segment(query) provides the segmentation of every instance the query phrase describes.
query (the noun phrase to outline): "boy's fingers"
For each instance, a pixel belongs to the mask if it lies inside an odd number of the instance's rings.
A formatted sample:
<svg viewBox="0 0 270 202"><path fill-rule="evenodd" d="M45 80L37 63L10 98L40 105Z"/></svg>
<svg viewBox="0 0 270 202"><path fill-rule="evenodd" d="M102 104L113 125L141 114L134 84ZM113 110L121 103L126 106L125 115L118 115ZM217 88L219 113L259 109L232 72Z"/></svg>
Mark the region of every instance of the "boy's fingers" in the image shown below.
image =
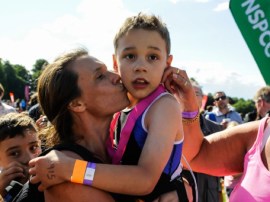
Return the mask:
<svg viewBox="0 0 270 202"><path fill-rule="evenodd" d="M18 166L14 167L14 166L12 167L7 167L9 168L2 169L1 174L1 175L6 176L17 173L23 174L24 173L24 169L21 167L16 167Z"/></svg>

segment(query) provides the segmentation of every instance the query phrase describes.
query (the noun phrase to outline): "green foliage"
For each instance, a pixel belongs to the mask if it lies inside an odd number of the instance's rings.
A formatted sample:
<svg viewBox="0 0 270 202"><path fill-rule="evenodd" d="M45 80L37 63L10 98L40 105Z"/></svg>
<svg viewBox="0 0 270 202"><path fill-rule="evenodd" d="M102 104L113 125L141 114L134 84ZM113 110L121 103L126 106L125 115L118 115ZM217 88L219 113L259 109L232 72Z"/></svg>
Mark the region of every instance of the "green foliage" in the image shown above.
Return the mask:
<svg viewBox="0 0 270 202"><path fill-rule="evenodd" d="M13 66L16 72L16 75L20 78L25 82L27 82L25 83L29 82L30 79L31 81L31 76L29 72L24 66L19 65L15 65Z"/></svg>
<svg viewBox="0 0 270 202"><path fill-rule="evenodd" d="M255 106L254 101L250 99L249 100L245 100L242 98L238 99L235 99L235 104L233 104L233 106L236 110L238 112L243 115L242 116L243 118L245 114L249 112L254 111L256 109Z"/></svg>
<svg viewBox="0 0 270 202"><path fill-rule="evenodd" d="M25 97L24 90L26 85L29 85L31 91L36 91L36 86L35 88L36 83L35 82L40 75L42 71L44 68L48 63L46 60L42 59L38 59L34 65L32 70L33 74L30 73L24 66L16 64L14 65L12 64L8 61L3 61L0 57L0 82L3 86L5 89L5 93L3 99L10 99L9 95L10 91L14 93L15 100L20 99L25 99Z"/></svg>
<svg viewBox="0 0 270 202"><path fill-rule="evenodd" d="M4 87L6 84L6 79L4 71L3 63L1 59L0 61L0 82Z"/></svg>
<svg viewBox="0 0 270 202"><path fill-rule="evenodd" d="M14 94L15 99L19 98L20 99L24 98L24 86L26 85L26 81L20 77L17 73L16 68L7 61L8 62L4 62L3 66L4 74L4 78L3 85L5 89L5 92L4 99L9 99L9 93L11 92L15 93Z"/></svg>
<svg viewBox="0 0 270 202"><path fill-rule="evenodd" d="M41 73L44 68L48 63L45 59L40 59L36 60L36 62L33 66L32 73L33 71L33 73L32 77L33 81L37 80Z"/></svg>

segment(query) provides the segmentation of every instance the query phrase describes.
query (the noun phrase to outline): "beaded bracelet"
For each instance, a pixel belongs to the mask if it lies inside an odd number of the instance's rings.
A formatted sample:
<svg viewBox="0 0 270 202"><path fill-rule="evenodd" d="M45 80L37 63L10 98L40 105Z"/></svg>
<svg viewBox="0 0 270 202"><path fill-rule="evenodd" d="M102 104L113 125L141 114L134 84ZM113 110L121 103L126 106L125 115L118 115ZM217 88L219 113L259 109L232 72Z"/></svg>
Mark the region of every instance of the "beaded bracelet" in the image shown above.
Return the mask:
<svg viewBox="0 0 270 202"><path fill-rule="evenodd" d="M182 117L186 119L192 119L196 117L196 116L199 112L200 111L195 111L193 112L182 112Z"/></svg>
<svg viewBox="0 0 270 202"><path fill-rule="evenodd" d="M71 182L82 184L83 184L84 180L85 173L87 166L87 161L80 160L76 160L74 165L73 172L71 178Z"/></svg>

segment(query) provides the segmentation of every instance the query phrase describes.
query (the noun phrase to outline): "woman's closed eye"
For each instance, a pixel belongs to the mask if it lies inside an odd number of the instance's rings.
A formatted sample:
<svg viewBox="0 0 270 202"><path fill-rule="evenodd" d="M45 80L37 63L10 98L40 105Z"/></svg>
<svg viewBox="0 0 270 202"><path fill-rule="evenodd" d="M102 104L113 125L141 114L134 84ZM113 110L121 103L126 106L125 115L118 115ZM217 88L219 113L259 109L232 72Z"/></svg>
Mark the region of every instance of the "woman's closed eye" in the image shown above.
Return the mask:
<svg viewBox="0 0 270 202"><path fill-rule="evenodd" d="M105 76L104 74L98 74L97 77L98 80L101 80L106 77Z"/></svg>

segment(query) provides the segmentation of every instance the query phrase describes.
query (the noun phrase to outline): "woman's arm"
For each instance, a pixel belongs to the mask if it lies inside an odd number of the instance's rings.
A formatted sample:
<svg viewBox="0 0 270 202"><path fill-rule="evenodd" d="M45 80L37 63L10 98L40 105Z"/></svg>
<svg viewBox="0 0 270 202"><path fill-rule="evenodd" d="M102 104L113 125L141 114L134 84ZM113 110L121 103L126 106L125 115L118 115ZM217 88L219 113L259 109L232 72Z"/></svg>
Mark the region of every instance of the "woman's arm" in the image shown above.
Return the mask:
<svg viewBox="0 0 270 202"><path fill-rule="evenodd" d="M144 195L150 193L155 186L170 156L175 139L178 134L181 140L179 133L183 134L181 130L181 115L178 102L170 96L166 96L166 99L159 99L151 108L146 118L146 124L148 128L148 135L139 160L138 165L134 166L128 165L117 165L97 164L92 186L108 191L118 193L138 195ZM75 160L55 156L55 152L45 157L41 157L30 162L31 167L30 173L35 175L30 181L35 182L42 181L42 189L65 180L69 182ZM49 180L46 176L49 172L49 170L44 170L44 162L49 161L54 165L50 172L54 174L54 179Z"/></svg>
<svg viewBox="0 0 270 202"><path fill-rule="evenodd" d="M202 136L200 129L199 123L190 124L189 126L184 126L185 135L184 154L187 158L193 170L199 172L217 176L232 175L243 171L244 161L244 157L246 153L251 147L256 139L259 125L258 121L239 125L213 134L208 136L204 137L202 141L198 140ZM188 155L189 151L197 147L197 154L193 157ZM198 139L197 136L200 136Z"/></svg>
<svg viewBox="0 0 270 202"><path fill-rule="evenodd" d="M82 185L69 182L65 182L54 186L44 191L45 199L46 202L56 202L54 201L61 202L79 202L77 201L84 202L90 202L88 201L95 202L113 202L115 201L110 194L105 192L101 190L95 189L95 188Z"/></svg>
<svg viewBox="0 0 270 202"><path fill-rule="evenodd" d="M201 130L199 120L193 122L189 119L189 123L183 121L183 125L185 137L183 152L194 171L200 172L216 176L219 175L221 176L235 174L243 171L244 156L254 143L258 132L259 122L243 124L205 137L204 136ZM172 92L182 105L183 111L192 112L198 110L196 98L193 88L185 71L183 70L179 70L174 67L170 67L165 70L163 80L165 82L165 86Z"/></svg>
<svg viewBox="0 0 270 202"><path fill-rule="evenodd" d="M104 191L91 187L69 182L65 182L54 186L44 191L45 201L48 202L65 202L67 201L72 202L76 202L78 201L83 202L87 202L89 201L94 202L98 202L102 201L107 202L114 202L114 200L110 194ZM72 158L81 159L81 157L74 153L69 151L62 151L58 153L61 153ZM51 165L46 168L52 167L52 163ZM50 178L52 176L53 176L51 172Z"/></svg>

